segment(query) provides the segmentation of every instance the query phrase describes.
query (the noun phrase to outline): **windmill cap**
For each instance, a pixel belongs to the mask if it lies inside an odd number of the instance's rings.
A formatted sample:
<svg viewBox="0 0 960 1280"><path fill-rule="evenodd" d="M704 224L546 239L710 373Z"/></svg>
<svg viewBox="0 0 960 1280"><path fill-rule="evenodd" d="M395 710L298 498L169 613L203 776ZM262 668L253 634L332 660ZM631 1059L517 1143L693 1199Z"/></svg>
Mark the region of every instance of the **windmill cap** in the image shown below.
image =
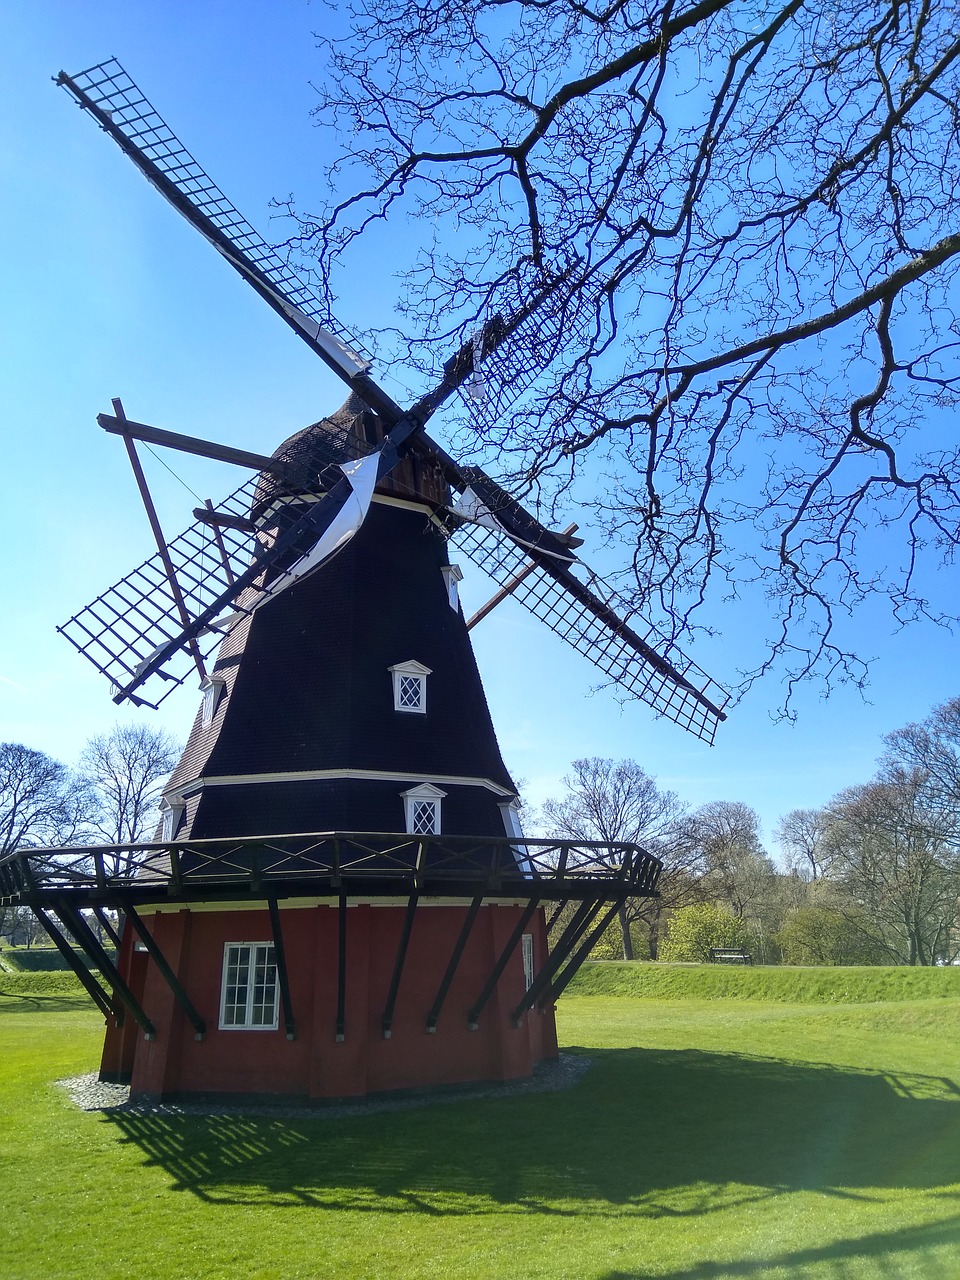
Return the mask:
<svg viewBox="0 0 960 1280"><path fill-rule="evenodd" d="M354 391L334 413L294 433L273 452L272 458L286 463L293 471L285 477L265 471L261 473L251 508L251 519L260 522L276 504L287 504L306 494L313 495L327 489L340 478L339 464L369 454L378 448L386 432L383 422ZM405 458L377 486L378 491L434 505L446 505L450 499L448 486L439 467L423 447Z"/></svg>

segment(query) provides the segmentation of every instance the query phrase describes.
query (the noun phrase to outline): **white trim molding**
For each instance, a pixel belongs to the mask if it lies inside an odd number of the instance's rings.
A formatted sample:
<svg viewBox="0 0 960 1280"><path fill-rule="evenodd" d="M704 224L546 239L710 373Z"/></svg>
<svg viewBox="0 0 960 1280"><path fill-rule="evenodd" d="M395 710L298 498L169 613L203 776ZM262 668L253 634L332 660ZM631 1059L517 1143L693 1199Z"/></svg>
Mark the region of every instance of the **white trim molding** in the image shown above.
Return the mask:
<svg viewBox="0 0 960 1280"><path fill-rule="evenodd" d="M198 776L195 780L179 784L177 795L181 797L195 794L206 787L246 785L261 783L291 783L330 780L382 781L399 783L416 781L441 785L479 787L506 798L508 803L515 799L514 793L502 785L481 777L400 773L392 771L357 769L328 769L240 775ZM171 792L168 799L172 800L175 793Z"/></svg>

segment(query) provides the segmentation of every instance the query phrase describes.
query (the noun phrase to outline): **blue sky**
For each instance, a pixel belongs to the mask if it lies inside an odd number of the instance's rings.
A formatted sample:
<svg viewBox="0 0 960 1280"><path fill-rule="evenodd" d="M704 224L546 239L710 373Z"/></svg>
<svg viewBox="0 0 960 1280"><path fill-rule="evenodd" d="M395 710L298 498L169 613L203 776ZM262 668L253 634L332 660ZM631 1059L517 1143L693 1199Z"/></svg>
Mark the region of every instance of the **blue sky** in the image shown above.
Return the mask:
<svg viewBox="0 0 960 1280"><path fill-rule="evenodd" d="M179 219L49 77L116 56L224 191L269 240L284 235L268 204L291 193L307 208L323 203L322 164L329 140L309 115L324 68L312 34L334 20L325 5L276 0L270 5L172 0L162 4L31 0L0 11L0 42L12 52L3 79L0 222L6 253L0 392L4 445L4 624L0 631L0 735L72 762L87 737L132 714L113 707L105 682L54 629L153 549L122 445L94 421L118 395L131 418L263 452L342 401L341 386L188 226ZM759 685L732 713L711 750L635 702L622 708L609 690L596 691L589 666L516 606L507 604L473 633L506 762L535 802L559 791L559 778L578 755L630 756L693 805L717 799L741 800L759 809L769 842L777 817L792 808L822 805L836 790L871 777L883 734L924 715L936 703L957 693L954 638L932 628L895 632L887 614L873 607L858 620L864 652L876 658L865 695L843 688L824 702L816 688L800 692L795 726L775 719L782 692L775 682ZM180 480L143 455L166 532L179 533L198 497L218 497L245 478L241 471L166 454ZM379 253L355 268L337 312L348 328L388 321L399 287ZM745 605L718 612L722 634L697 646L695 657L719 682L734 682L744 638L763 624ZM185 737L199 697L189 688L142 717ZM467 609L486 598L489 586L467 567L463 595ZM575 511L590 564L602 558L583 512Z"/></svg>

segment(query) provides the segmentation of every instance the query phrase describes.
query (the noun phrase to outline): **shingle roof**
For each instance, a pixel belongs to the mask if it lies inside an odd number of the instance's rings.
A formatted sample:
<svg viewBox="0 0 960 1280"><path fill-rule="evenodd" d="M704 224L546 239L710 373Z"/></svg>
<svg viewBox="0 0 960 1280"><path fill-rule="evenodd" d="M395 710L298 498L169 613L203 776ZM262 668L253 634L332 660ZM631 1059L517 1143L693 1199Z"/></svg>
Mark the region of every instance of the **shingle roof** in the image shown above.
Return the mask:
<svg viewBox="0 0 960 1280"><path fill-rule="evenodd" d="M225 641L214 670L227 684L213 724L205 728L199 717L169 787L180 787L196 778L341 769L385 771L417 781L421 775L488 779L511 794L515 789L501 757L462 614L450 607L441 569L447 562L446 542L425 511L374 502L359 533L333 560L241 622ZM277 809L280 783L211 789L199 800L191 835L236 835L252 821L256 832L305 829L397 830L402 811L397 809L400 784L309 785L290 792L288 809ZM503 834L496 793L467 787L470 797L445 808L443 830L465 834ZM426 715L394 710L391 667L412 658L428 667ZM393 808L374 823L369 819L384 803ZM267 804L260 817L244 816Z"/></svg>

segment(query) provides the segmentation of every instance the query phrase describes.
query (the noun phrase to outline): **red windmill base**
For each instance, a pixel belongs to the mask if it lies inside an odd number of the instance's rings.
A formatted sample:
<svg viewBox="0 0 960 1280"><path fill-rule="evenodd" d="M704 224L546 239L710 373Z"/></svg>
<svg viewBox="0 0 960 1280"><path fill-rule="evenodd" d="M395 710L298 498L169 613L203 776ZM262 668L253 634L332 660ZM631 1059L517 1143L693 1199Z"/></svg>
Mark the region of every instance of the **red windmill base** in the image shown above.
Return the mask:
<svg viewBox="0 0 960 1280"><path fill-rule="evenodd" d="M529 1076L538 1063L557 1056L554 1003L626 896L654 894L661 864L636 846L509 838L329 833L314 836L241 838L91 849L22 850L0 861L0 901L32 907L108 1023L100 1078L130 1082L133 1098L270 1096L310 1101ZM96 936L95 919L118 943L116 960ZM549 948L545 904L554 927ZM112 927L115 916L124 920L121 936Z"/></svg>
<svg viewBox="0 0 960 1280"><path fill-rule="evenodd" d="M558 1054L553 1006L532 1010L514 1022L510 1015L527 990L523 962L547 951L543 909L535 912L484 1007L471 1025L466 1018L523 914L522 905L487 905L480 909L444 1002L443 1013L430 1028L427 1017L437 994L437 956L451 957L464 924L465 907L454 905L419 907L409 938L402 980L393 1004L390 997L407 913L405 907L360 903L347 908L347 984L342 1016L338 1018L337 974L339 942L337 903L293 905L280 913L295 1021L289 1032L273 992L254 990L255 947L273 947L269 910L158 911L149 922L154 937L203 1016L207 1029L202 1039L144 949L138 951L128 930L120 955L120 971L158 1029L156 1039L145 1039L133 1018L108 1024L100 1078L130 1081L133 1096L158 1099L185 1094L293 1095L316 1100L485 1080L504 1081L530 1075L537 1063ZM230 947L244 948L242 959L253 954L240 995L244 1008L228 1005L221 959ZM259 1011L267 1026L249 1025ZM224 1016L235 1016L239 1025L225 1025ZM254 995L266 995L258 1011Z"/></svg>

